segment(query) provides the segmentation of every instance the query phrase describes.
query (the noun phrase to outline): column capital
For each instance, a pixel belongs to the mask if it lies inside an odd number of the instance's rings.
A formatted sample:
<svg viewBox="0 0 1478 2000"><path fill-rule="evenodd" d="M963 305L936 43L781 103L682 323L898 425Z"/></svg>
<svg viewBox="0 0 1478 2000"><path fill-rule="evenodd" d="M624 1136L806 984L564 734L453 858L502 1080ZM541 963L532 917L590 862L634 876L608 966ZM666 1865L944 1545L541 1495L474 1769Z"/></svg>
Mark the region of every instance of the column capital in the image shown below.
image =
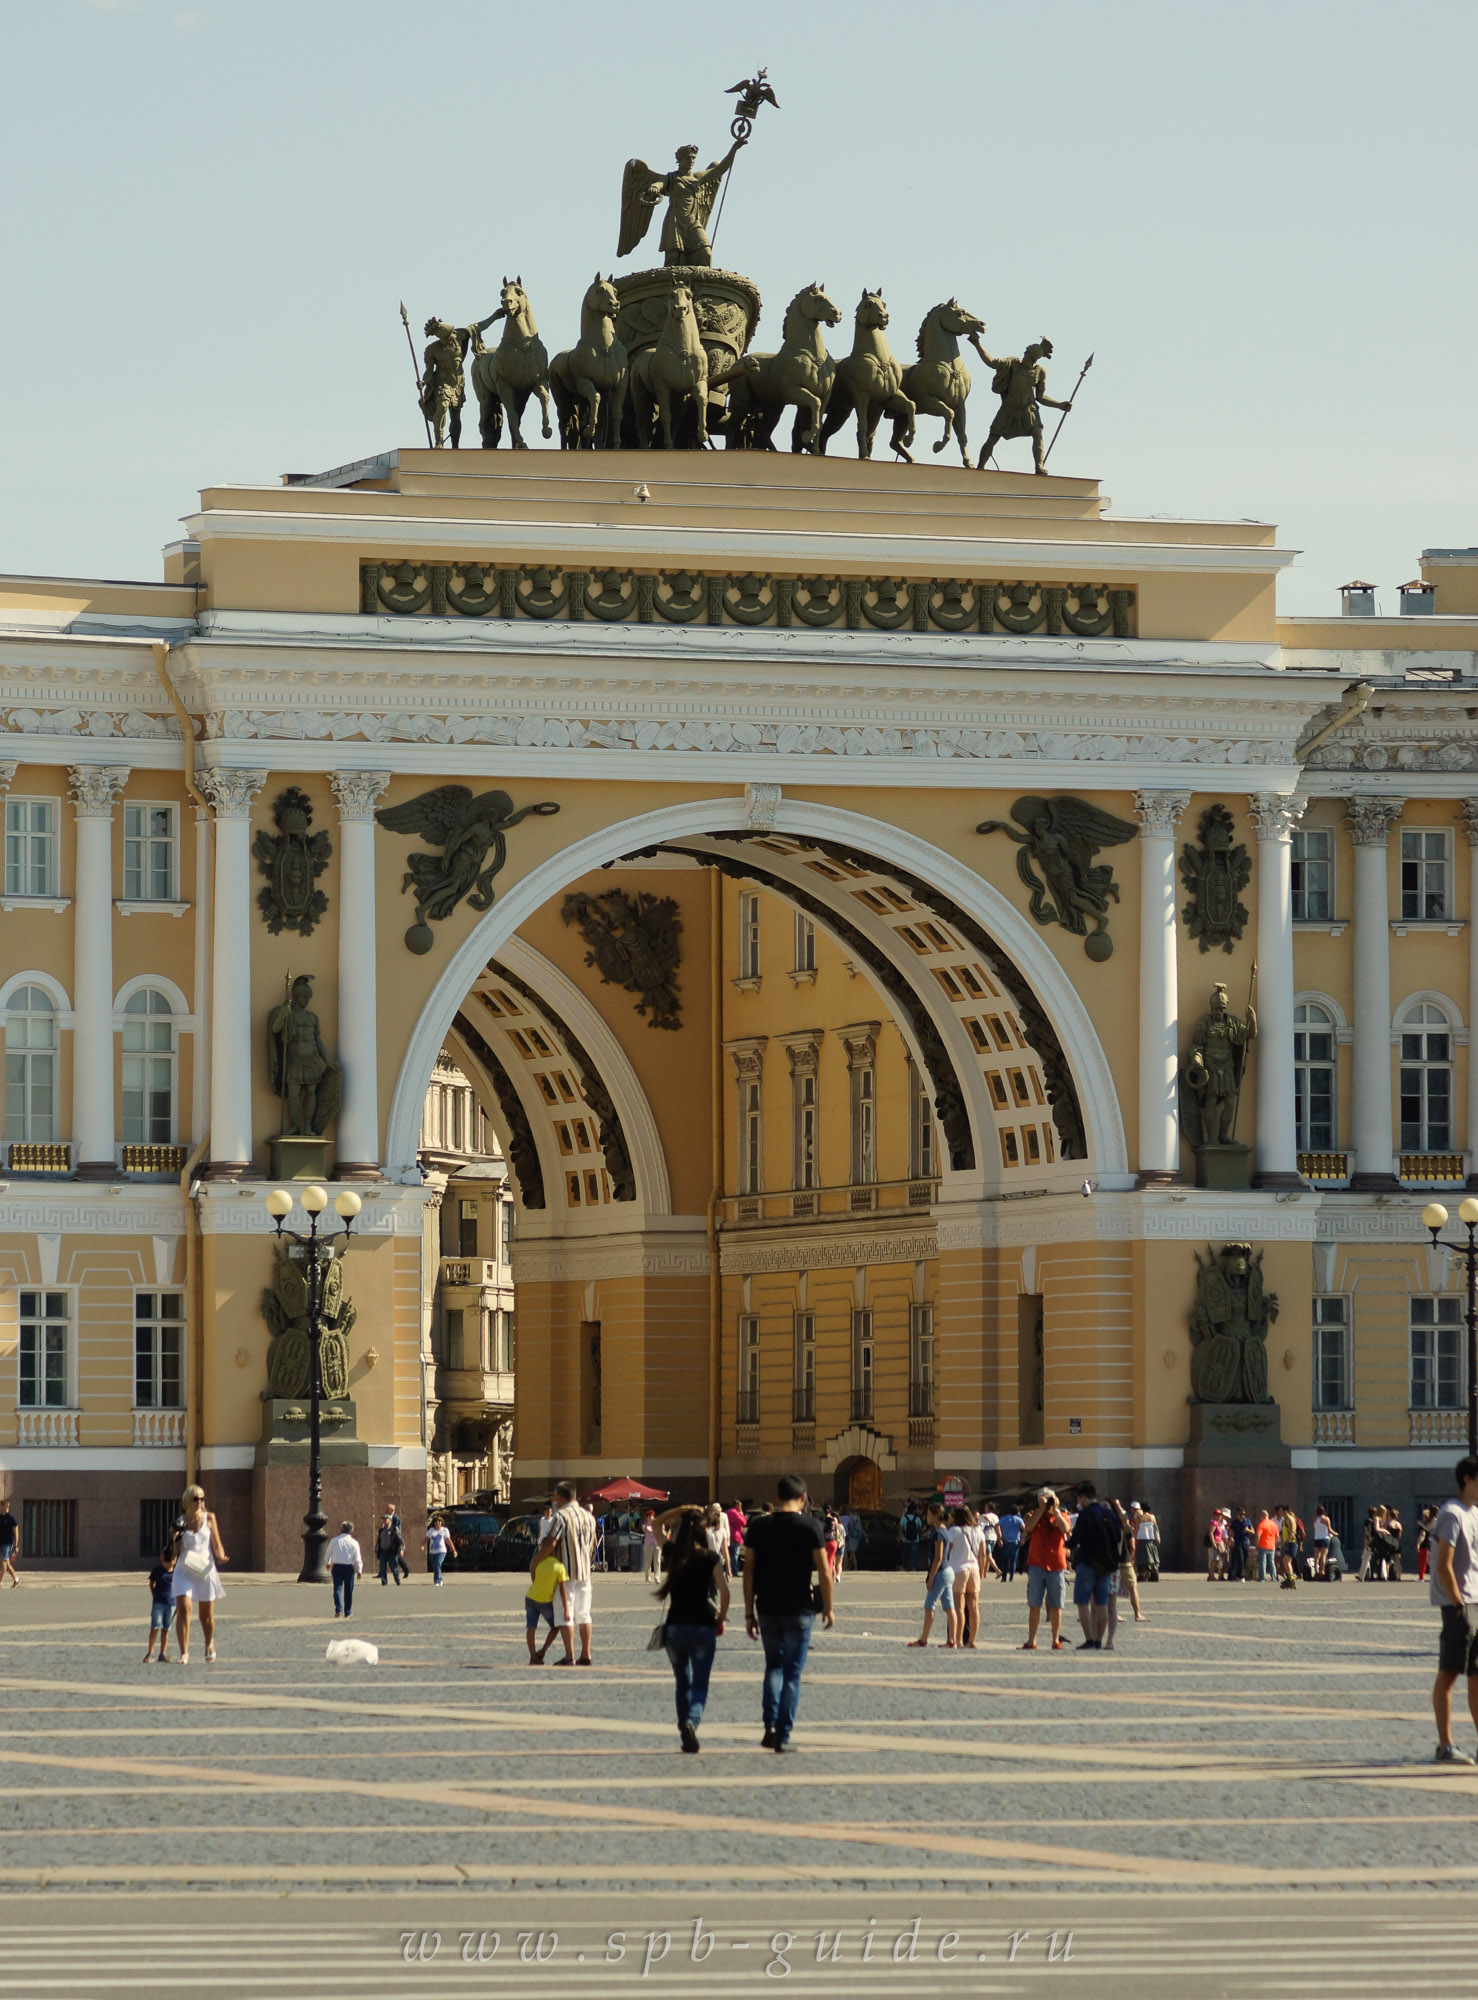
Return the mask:
<svg viewBox="0 0 1478 2000"><path fill-rule="evenodd" d="M1191 794L1187 791L1138 790L1134 794L1136 816L1139 821L1142 838L1159 838L1174 837L1181 817L1189 805Z"/></svg>
<svg viewBox="0 0 1478 2000"><path fill-rule="evenodd" d="M0 796L5 793L14 779L19 766L15 763L9 762L0 762Z"/></svg>
<svg viewBox="0 0 1478 2000"><path fill-rule="evenodd" d="M376 803L389 784L392 774L389 770L370 771L331 771L327 774L337 803L340 823L372 820Z"/></svg>
<svg viewBox="0 0 1478 2000"><path fill-rule="evenodd" d="M1296 794L1256 793L1249 798L1250 813L1260 842L1283 842L1289 840L1295 824L1306 809L1308 801L1305 796Z"/></svg>
<svg viewBox="0 0 1478 2000"><path fill-rule="evenodd" d="M1478 847L1478 798L1470 798L1462 800L1462 813L1466 834L1470 846Z"/></svg>
<svg viewBox="0 0 1478 2000"><path fill-rule="evenodd" d="M68 783L77 819L94 819L111 820L114 806L130 775L130 766L92 766L68 766Z"/></svg>
<svg viewBox="0 0 1478 2000"><path fill-rule="evenodd" d="M197 772L199 786L211 803L217 820L246 819L253 801L269 775L265 769L211 768Z"/></svg>
<svg viewBox="0 0 1478 2000"><path fill-rule="evenodd" d="M1346 800L1346 820L1356 846L1385 846L1390 828L1399 820L1405 801L1401 799L1366 797L1353 797Z"/></svg>

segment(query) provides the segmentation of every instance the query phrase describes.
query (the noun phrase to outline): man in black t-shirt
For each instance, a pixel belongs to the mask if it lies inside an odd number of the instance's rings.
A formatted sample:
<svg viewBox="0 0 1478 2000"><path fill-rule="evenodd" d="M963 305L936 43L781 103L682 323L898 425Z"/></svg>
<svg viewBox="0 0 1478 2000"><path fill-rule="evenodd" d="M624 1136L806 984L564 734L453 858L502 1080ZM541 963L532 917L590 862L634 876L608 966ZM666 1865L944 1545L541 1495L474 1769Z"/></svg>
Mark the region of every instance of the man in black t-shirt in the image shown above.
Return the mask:
<svg viewBox="0 0 1478 2000"><path fill-rule="evenodd" d="M8 1575L13 1588L18 1581L14 1565L14 1558L19 1536L19 1524L8 1501L0 1500L0 1584Z"/></svg>
<svg viewBox="0 0 1478 2000"><path fill-rule="evenodd" d="M816 1590L825 1627L833 1626L832 1580L820 1528L805 1511L806 1482L792 1474L778 1480L775 1510L750 1522L745 1535L743 1574L746 1634L763 1642L766 1669L762 1692L763 1746L784 1754L795 1718L801 1677L813 1628Z"/></svg>

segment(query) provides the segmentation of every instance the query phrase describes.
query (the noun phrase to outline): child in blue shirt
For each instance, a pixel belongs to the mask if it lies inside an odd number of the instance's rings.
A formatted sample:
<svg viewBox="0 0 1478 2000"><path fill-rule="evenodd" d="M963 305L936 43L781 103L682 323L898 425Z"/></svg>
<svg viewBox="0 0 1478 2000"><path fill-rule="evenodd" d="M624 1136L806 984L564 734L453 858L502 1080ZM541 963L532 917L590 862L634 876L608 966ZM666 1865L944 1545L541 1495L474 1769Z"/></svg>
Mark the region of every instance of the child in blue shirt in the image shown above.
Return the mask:
<svg viewBox="0 0 1478 2000"><path fill-rule="evenodd" d="M171 1590L174 1564L174 1553L172 1544L161 1550L158 1561L149 1574L148 1580L151 1593L151 1620L147 1651L143 1657L144 1663L149 1663L153 1655L155 1632L159 1635L158 1663L166 1663L166 1650L173 1609Z"/></svg>

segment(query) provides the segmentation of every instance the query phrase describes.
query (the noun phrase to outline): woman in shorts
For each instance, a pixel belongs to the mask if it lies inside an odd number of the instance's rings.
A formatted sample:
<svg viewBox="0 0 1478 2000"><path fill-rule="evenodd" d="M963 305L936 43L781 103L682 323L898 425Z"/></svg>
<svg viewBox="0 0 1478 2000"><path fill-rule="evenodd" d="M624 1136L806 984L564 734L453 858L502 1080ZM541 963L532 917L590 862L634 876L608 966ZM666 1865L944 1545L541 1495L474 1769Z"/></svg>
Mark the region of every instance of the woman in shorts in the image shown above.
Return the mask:
<svg viewBox="0 0 1478 2000"><path fill-rule="evenodd" d="M980 1620L979 1596L984 1550L983 1535L971 1511L962 1504L953 1509L952 1518L945 1527L945 1562L953 1572L953 1593L957 1611L960 1644L974 1649Z"/></svg>
<svg viewBox="0 0 1478 2000"><path fill-rule="evenodd" d="M953 1590L954 1572L947 1560L947 1547L945 1531L945 1511L941 1503L931 1502L926 1511L926 1543L929 1553L922 1633L918 1639L907 1643L911 1648L928 1646L936 1609L943 1608L948 1634L946 1645L951 1649L959 1644L959 1623Z"/></svg>

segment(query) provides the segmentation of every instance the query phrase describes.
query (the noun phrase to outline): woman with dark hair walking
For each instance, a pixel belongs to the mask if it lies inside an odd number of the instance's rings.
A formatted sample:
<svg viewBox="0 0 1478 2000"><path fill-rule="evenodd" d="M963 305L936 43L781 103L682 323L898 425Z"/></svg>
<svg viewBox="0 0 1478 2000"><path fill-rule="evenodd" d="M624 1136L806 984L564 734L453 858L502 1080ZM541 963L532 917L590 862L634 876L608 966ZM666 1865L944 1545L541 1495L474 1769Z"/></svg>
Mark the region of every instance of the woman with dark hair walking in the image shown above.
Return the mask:
<svg viewBox="0 0 1478 2000"><path fill-rule="evenodd" d="M674 1676L677 1721L683 1752L696 1755L701 1750L697 1731L703 1715L717 1640L728 1612L730 1593L721 1555L711 1547L706 1530L705 1510L692 1505L669 1509L654 1523L660 1536L666 1534L661 1554L663 1573L657 1595L667 1601L662 1630L664 1645Z"/></svg>

